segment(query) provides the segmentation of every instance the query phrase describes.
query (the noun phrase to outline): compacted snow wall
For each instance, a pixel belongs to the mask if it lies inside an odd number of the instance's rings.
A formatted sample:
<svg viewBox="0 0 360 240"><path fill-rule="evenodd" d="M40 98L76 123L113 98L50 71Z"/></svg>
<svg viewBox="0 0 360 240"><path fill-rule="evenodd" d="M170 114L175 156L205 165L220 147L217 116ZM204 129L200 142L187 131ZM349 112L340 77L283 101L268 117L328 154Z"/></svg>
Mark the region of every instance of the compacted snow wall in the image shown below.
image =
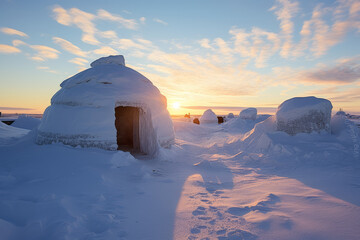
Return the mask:
<svg viewBox="0 0 360 240"><path fill-rule="evenodd" d="M36 142L39 144L47 144L55 142L60 142L66 145L88 147L96 147L111 150L117 150L117 131L115 125L115 108L119 106L131 106L140 108L139 124L140 147L143 152L152 155L157 151L159 147L168 147L174 142L174 132L171 118L167 110L166 98L160 92L149 80L139 73L125 66L125 61L123 56L112 56L101 58L93 62L90 68L73 76L62 83L61 88L51 99L51 105L45 110L42 121L39 127Z"/></svg>
<svg viewBox="0 0 360 240"><path fill-rule="evenodd" d="M330 101L325 99L313 97L297 97L287 100L280 105L276 113L276 125L278 131L283 131L291 135L294 135L298 133L309 133L314 131L319 132L322 130L330 131L330 125L332 105Z"/></svg>

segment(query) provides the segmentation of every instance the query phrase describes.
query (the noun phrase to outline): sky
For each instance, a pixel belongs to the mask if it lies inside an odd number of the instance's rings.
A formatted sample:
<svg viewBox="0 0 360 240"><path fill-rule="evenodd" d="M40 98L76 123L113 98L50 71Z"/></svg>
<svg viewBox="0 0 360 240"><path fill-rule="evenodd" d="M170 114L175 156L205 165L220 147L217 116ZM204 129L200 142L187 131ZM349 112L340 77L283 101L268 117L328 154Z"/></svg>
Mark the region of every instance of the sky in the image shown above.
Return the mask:
<svg viewBox="0 0 360 240"><path fill-rule="evenodd" d="M136 70L152 81L167 98L169 113L174 114L200 114L208 108L213 108L217 114L238 113L243 107L258 107L262 113L273 113L279 104L292 97L313 96L330 99L336 112L340 107L347 112L360 114L360 0L320 1L268 0L227 0L139 1L105 0L101 1L69 0L56 1L42 0L27 1L15 0L0 0L0 111L4 113L42 113L50 103L50 99L60 88L60 83L69 77L89 67L91 62L101 57L111 55L124 55L127 66Z"/></svg>

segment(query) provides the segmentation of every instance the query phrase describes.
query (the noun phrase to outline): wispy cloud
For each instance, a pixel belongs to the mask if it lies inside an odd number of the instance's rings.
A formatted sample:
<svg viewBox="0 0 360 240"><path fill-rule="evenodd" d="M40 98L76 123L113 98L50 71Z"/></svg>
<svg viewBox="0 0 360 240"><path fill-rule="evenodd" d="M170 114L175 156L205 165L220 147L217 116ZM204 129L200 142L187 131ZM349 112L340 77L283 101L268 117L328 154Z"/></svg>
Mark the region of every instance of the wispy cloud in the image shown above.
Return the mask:
<svg viewBox="0 0 360 240"><path fill-rule="evenodd" d="M86 57L87 55L87 53L81 50L81 49L70 42L64 39L57 37L53 37L53 42L59 45L60 45L61 48L68 52L81 57Z"/></svg>
<svg viewBox="0 0 360 240"><path fill-rule="evenodd" d="M57 59L60 52L57 50L53 48L47 46L39 45L30 45L31 48L37 52L31 59L35 60L36 61L44 61L48 59Z"/></svg>
<svg viewBox="0 0 360 240"><path fill-rule="evenodd" d="M85 66L88 62L88 60L81 58L74 58L70 60L67 62L73 63L80 66Z"/></svg>
<svg viewBox="0 0 360 240"><path fill-rule="evenodd" d="M81 29L83 33L82 36L82 41L89 44L94 45L98 45L100 42L95 38L95 34L97 30L93 21L93 20L97 17L93 14L88 13L76 8L72 8L68 10L66 10L59 6L53 7L53 11L55 15L55 20L59 23L68 26L74 25L80 29Z"/></svg>
<svg viewBox="0 0 360 240"><path fill-rule="evenodd" d="M16 46L26 45L28 44L20 40L17 39L12 41L13 46L18 47Z"/></svg>
<svg viewBox="0 0 360 240"><path fill-rule="evenodd" d="M299 80L301 80L313 83L317 83L330 84L328 83L344 84L351 83L360 80L360 57L356 57L351 59L344 59L340 61L336 65L323 67L318 68L314 70L308 70L301 73L301 76L299 76Z"/></svg>
<svg viewBox="0 0 360 240"><path fill-rule="evenodd" d="M4 107L0 106L0 110L36 110L32 108L26 108L12 107Z"/></svg>
<svg viewBox="0 0 360 240"><path fill-rule="evenodd" d="M15 35L23 37L27 37L29 36L25 33L15 29L11 28L1 28L0 31L4 33L5 34L11 35Z"/></svg>
<svg viewBox="0 0 360 240"><path fill-rule="evenodd" d="M108 46L104 46L100 48L93 51L93 53L97 54L98 55L115 55L119 53L114 49Z"/></svg>
<svg viewBox="0 0 360 240"><path fill-rule="evenodd" d="M292 38L293 38L294 26L292 19L295 16L299 9L298 4L299 6L298 2L289 0L277 0L277 4L276 4L269 10L275 11L275 14L280 22L281 33L280 34L281 38L283 38L283 41L280 53L281 56L286 58L289 56L290 52L293 47Z"/></svg>
<svg viewBox="0 0 360 240"><path fill-rule="evenodd" d="M0 53L8 54L19 53L21 52L21 50L15 47L10 45L0 44Z"/></svg>
<svg viewBox="0 0 360 240"><path fill-rule="evenodd" d="M138 20L143 24L145 24L146 20L146 18L144 17L142 17Z"/></svg>
<svg viewBox="0 0 360 240"><path fill-rule="evenodd" d="M150 48L153 46L151 41L143 39L133 39L135 40L129 39L118 39L114 41L111 44L117 48L122 49L129 49L133 48L134 49L138 49L142 50Z"/></svg>
<svg viewBox="0 0 360 240"><path fill-rule="evenodd" d="M96 28L95 21L103 20L115 22L119 24L119 26L129 29L133 30L137 29L138 25L137 21L133 19L127 19L119 15L112 14L106 10L100 9L98 10L97 14L88 13L77 8L72 8L67 10L59 6L53 8L54 17L57 22L63 25L70 26L74 25L82 31L82 41L89 44L94 45L99 45L102 43L96 37L113 38L117 38L115 31L109 31L101 32Z"/></svg>
<svg viewBox="0 0 360 240"><path fill-rule="evenodd" d="M138 23L133 19L127 19L122 17L122 16L109 13L108 11L101 9L97 11L97 14L98 18L106 20L108 20L116 22L121 26L130 29L137 29L138 25Z"/></svg>
<svg viewBox="0 0 360 240"><path fill-rule="evenodd" d="M48 66L39 66L35 68L39 69L37 70L41 70L51 73L58 74L58 72L49 68Z"/></svg>
<svg viewBox="0 0 360 240"><path fill-rule="evenodd" d="M168 23L158 18L153 18L153 21L164 25L168 25Z"/></svg>

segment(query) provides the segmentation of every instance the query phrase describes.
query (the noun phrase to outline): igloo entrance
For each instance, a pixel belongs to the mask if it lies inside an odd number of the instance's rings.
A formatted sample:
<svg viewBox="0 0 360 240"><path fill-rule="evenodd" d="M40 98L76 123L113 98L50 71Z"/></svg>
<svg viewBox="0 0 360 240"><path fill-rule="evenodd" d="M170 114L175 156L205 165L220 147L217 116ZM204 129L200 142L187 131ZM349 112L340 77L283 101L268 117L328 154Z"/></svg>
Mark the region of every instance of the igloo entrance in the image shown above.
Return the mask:
<svg viewBox="0 0 360 240"><path fill-rule="evenodd" d="M117 132L117 140L118 150L127 151L134 153L140 153L139 126L139 119L140 109L136 107L120 106L115 108L115 125Z"/></svg>

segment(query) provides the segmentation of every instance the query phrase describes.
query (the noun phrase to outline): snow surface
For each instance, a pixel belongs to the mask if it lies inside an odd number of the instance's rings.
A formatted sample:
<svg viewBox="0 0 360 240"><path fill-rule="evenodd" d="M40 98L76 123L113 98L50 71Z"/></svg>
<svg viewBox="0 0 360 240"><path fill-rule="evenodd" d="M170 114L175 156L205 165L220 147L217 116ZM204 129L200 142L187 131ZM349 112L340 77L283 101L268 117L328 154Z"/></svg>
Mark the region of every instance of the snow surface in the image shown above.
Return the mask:
<svg viewBox="0 0 360 240"><path fill-rule="evenodd" d="M10 125L14 127L21 128L31 130L38 127L41 122L41 120L37 118L35 118L25 115L21 115Z"/></svg>
<svg viewBox="0 0 360 240"><path fill-rule="evenodd" d="M243 110L242 110L239 115L240 118L245 119L255 120L257 116L257 109L255 108L247 108Z"/></svg>
<svg viewBox="0 0 360 240"><path fill-rule="evenodd" d="M144 76L132 69L124 66L124 60L123 56L111 56L96 60L91 65L92 67L73 76L61 83L61 89L51 98L51 105L45 111L39 128L39 132L36 141L40 144L48 144L54 142L61 142L70 146L97 147L115 151L117 147L115 121L115 108L119 106L140 107L140 140L141 141L140 147L143 152L153 155L158 151L159 146L164 147L168 147L174 142L174 132L171 118L167 110L167 106L166 97L162 95L158 89Z"/></svg>
<svg viewBox="0 0 360 240"><path fill-rule="evenodd" d="M358 154L359 130L353 123L343 118L333 119L331 126L336 132L303 133L293 136L277 131L275 116L259 122L241 119L235 123L236 118L224 124L197 125L183 121L174 121L176 137L175 144L169 149L162 149L155 159L136 159L128 153L107 151L96 148L74 148L61 144L35 145L36 132L0 125L0 138L12 141L0 142L0 225L1 239L152 239L221 239L298 240L302 239L333 240L343 239L358 240L360 235L360 158Z"/></svg>
<svg viewBox="0 0 360 240"><path fill-rule="evenodd" d="M330 124L332 105L330 101L325 99L313 97L294 97L296 98L289 99L280 104L277 110L276 114L277 130L286 132L291 135L299 133L309 133L315 131L319 132L320 130L330 131Z"/></svg>
<svg viewBox="0 0 360 240"><path fill-rule="evenodd" d="M218 123L217 115L210 109L207 109L200 118L200 124L207 124L214 123Z"/></svg>
<svg viewBox="0 0 360 240"><path fill-rule="evenodd" d="M12 143L14 141L19 138L25 136L27 133L28 135L29 130L27 130L10 126L0 121L0 144L4 144L3 145Z"/></svg>

